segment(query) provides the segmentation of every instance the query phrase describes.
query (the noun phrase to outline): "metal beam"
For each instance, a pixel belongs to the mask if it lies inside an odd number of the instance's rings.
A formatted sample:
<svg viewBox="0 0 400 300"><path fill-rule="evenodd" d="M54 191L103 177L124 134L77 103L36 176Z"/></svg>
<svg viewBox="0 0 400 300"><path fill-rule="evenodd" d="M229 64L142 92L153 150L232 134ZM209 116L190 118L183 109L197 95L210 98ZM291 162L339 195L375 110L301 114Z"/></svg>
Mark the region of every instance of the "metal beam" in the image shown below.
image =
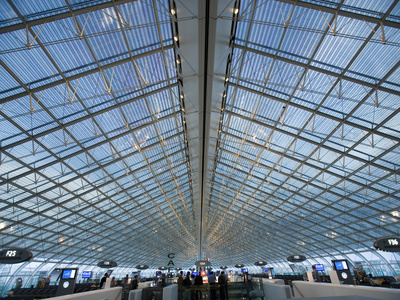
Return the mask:
<svg viewBox="0 0 400 300"><path fill-rule="evenodd" d="M400 28L400 23L392 21L387 20L383 20L379 18L373 17L367 15L363 15L347 11L337 10L337 8L333 8L317 4L294 0L280 0L278 1L298 6L329 13L335 15L336 13L340 16L360 20L377 24L381 23L385 26L397 28ZM347 6L348 8L352 8L355 10L357 9L354 7ZM394 1L398 3L398 0Z"/></svg>
<svg viewBox="0 0 400 300"><path fill-rule="evenodd" d="M58 131L63 128L67 128L73 125L84 121L96 116L103 114L116 108L116 106L111 106L98 111L91 113L91 115L87 115L69 122L42 132L38 133L34 135L35 139L39 138ZM2 150L6 150L30 141L32 140L32 137L26 137L28 138L21 139L13 143L1 147ZM147 97L153 95L157 94L166 90L174 87L179 84L175 83L170 86L167 86L154 91L150 92L146 94ZM142 95L120 103L120 106L124 106L128 104L133 103L142 99L146 96ZM140 126L133 128L133 130L137 130L143 127L147 126L151 124L151 123L146 123ZM7 117L4 113L0 112L0 116L12 122L12 120ZM161 118L157 121L168 118L175 114L171 114ZM117 136L115 136L106 140L103 143L113 140ZM128 130L125 134L130 132ZM72 154L76 156L76 153ZM121 137L121 135L116 135ZM3 139L4 141L8 139ZM176 112L180 113L181 111Z"/></svg>
<svg viewBox="0 0 400 300"><path fill-rule="evenodd" d="M301 63L301 62L265 52L240 45L234 44L235 48L255 54L273 59L301 67L307 69L331 76L336 78L340 78L344 80L365 86L371 88L379 90L399 96L400 96L400 91L395 90L388 88L376 85L366 81L360 80L355 78L330 71L329 70L313 66L310 64ZM397 67L400 64L396 64Z"/></svg>
<svg viewBox="0 0 400 300"><path fill-rule="evenodd" d="M68 77L64 81L64 79L59 80L28 90L24 92L20 93L1 99L0 100L0 104L4 103L39 92L58 85L65 84L67 80L67 82L75 80L80 78L86 76L100 72L100 68L96 68ZM166 50L173 49L175 45L169 45L145 53L139 54L133 57L134 60L140 59ZM117 61L101 66L101 70L112 68L132 61L131 57ZM13 76L19 83L19 78L17 78L4 62L0 58L0 65L7 70L10 75Z"/></svg>
<svg viewBox="0 0 400 300"><path fill-rule="evenodd" d="M22 29L26 29L26 26L30 27L68 18L79 15L91 12L92 11L100 10L111 7L115 5L120 5L138 0L113 0L108 2L100 4L97 4L79 9L73 10L73 13L67 12L57 14L49 16L28 21L25 20L21 23L11 25L0 28L0 34L6 33ZM31 16L27 15L29 16L24 16L29 18Z"/></svg>
<svg viewBox="0 0 400 300"><path fill-rule="evenodd" d="M230 83L228 85L238 88L256 95L265 97L273 100L279 102L283 103L286 105L292 106L299 109L306 111L310 113L318 115L325 118L330 119L335 122L342 123L352 127L357 128L361 130L371 134L373 133L389 139L394 140L397 142L400 142L400 138L395 136L390 135L384 132L374 131L370 128L365 127L359 124L342 119L322 112L323 111L316 110L299 104L295 102L289 102L286 100L280 98L273 95L254 90L250 88L241 85ZM399 111L399 109L396 110Z"/></svg>

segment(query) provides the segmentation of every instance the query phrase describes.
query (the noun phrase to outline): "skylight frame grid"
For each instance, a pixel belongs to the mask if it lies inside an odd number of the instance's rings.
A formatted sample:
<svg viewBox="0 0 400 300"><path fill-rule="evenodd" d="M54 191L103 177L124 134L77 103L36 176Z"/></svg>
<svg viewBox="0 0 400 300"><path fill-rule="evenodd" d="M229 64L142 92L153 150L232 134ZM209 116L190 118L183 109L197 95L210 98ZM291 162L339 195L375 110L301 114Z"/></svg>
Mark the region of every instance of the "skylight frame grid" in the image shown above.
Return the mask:
<svg viewBox="0 0 400 300"><path fill-rule="evenodd" d="M362 76L366 82L368 81L374 84L383 79L388 72L395 66L398 61L394 59L400 55L400 51L398 46L378 44L368 43L362 51L357 57L351 66L350 66L349 70L360 74L365 74L368 76ZM372 74L376 79L375 83L367 77ZM370 63L366 66L366 60ZM351 76L351 72L347 75Z"/></svg>

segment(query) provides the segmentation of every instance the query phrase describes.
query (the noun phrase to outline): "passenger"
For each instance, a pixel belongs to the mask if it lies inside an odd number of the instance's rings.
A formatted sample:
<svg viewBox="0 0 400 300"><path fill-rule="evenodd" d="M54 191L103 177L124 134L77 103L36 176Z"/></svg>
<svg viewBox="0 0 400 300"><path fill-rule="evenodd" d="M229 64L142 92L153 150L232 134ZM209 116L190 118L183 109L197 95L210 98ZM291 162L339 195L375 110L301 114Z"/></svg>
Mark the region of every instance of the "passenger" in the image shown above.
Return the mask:
<svg viewBox="0 0 400 300"><path fill-rule="evenodd" d="M105 273L105 274L102 278L99 285L99 289L102 289L104 284L105 283L107 278L109 278L109 274L107 273Z"/></svg>
<svg viewBox="0 0 400 300"><path fill-rule="evenodd" d="M121 283L124 288L128 283L129 279L129 275L127 273L126 276L122 281L122 283Z"/></svg>
<svg viewBox="0 0 400 300"><path fill-rule="evenodd" d="M136 289L138 288L139 280L139 276L137 275L135 275L133 280L132 281L132 289Z"/></svg>
<svg viewBox="0 0 400 300"><path fill-rule="evenodd" d="M178 297L179 300L183 298L183 282L184 280L183 275L183 271L180 271L180 272L177 279L178 289L179 296Z"/></svg>
<svg viewBox="0 0 400 300"><path fill-rule="evenodd" d="M215 285L216 283L216 279L215 275L213 271L210 271L210 275L208 277L208 281L210 288L210 300L215 300L216 298L216 289Z"/></svg>
<svg viewBox="0 0 400 300"><path fill-rule="evenodd" d="M177 282L178 286L182 286L183 284L184 279L183 276L183 271L180 271L180 273L178 277Z"/></svg>
<svg viewBox="0 0 400 300"><path fill-rule="evenodd" d="M110 286L113 287L117 286L116 285L116 281L114 276L113 275Z"/></svg>
<svg viewBox="0 0 400 300"><path fill-rule="evenodd" d="M194 283L195 286L197 286L195 292L195 299L197 300L201 300L202 298L202 291L200 286L204 285L203 284L203 280L202 277L199 272L195 278Z"/></svg>
<svg viewBox="0 0 400 300"><path fill-rule="evenodd" d="M162 273L160 281L160 284L158 284L162 287L165 287L166 285L166 277L165 273Z"/></svg>
<svg viewBox="0 0 400 300"><path fill-rule="evenodd" d="M312 265L312 270L313 268L312 272L314 280L314 282L321 282L321 279L317 270L316 269L315 265Z"/></svg>
<svg viewBox="0 0 400 300"><path fill-rule="evenodd" d="M190 300L191 298L191 285L192 285L190 277L190 272L187 272L186 276L183 282L183 300Z"/></svg>
<svg viewBox="0 0 400 300"><path fill-rule="evenodd" d="M223 270L218 278L218 281L220 293L220 300L225 300L226 298L226 294L225 296L226 290L226 280L225 273Z"/></svg>
<svg viewBox="0 0 400 300"><path fill-rule="evenodd" d="M228 280L229 282L228 272L226 272L225 275L225 298L228 299L229 299L228 294Z"/></svg>

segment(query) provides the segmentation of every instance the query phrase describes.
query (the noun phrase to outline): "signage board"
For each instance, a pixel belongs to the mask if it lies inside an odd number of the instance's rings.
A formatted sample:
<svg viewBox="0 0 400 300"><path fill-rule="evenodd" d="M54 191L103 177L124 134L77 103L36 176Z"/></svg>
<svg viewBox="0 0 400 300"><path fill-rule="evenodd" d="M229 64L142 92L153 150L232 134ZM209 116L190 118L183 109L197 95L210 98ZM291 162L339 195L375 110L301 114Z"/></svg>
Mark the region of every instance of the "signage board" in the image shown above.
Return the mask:
<svg viewBox="0 0 400 300"><path fill-rule="evenodd" d="M97 266L101 268L106 268L117 267L117 263L115 261L109 260L103 260L105 261L100 261Z"/></svg>
<svg viewBox="0 0 400 300"><path fill-rule="evenodd" d="M144 270L149 268L149 266L148 265L140 264L141 265L137 265L136 268L137 269Z"/></svg>
<svg viewBox="0 0 400 300"><path fill-rule="evenodd" d="M78 269L76 268L72 268L68 269L62 269L61 274L61 278L58 286L56 292L56 296L61 296L71 294L73 294L77 275L78 273Z"/></svg>
<svg viewBox="0 0 400 300"><path fill-rule="evenodd" d="M306 257L303 255L294 255L287 257L287 260L290 262L302 262L306 260Z"/></svg>
<svg viewBox="0 0 400 300"><path fill-rule="evenodd" d="M383 251L392 252L400 252L400 237L387 237L385 238L381 238L375 241L374 243L374 247L379 250Z"/></svg>
<svg viewBox="0 0 400 300"><path fill-rule="evenodd" d="M19 263L30 260L33 256L31 252L25 249L9 248L11 249L5 249L0 251L0 264L14 264Z"/></svg>
<svg viewBox="0 0 400 300"><path fill-rule="evenodd" d="M82 278L84 279L88 279L92 277L92 272L90 271L84 271L82 274Z"/></svg>
<svg viewBox="0 0 400 300"><path fill-rule="evenodd" d="M207 260L198 260L200 261L196 261L195 264L198 267L202 267L211 266L211 262Z"/></svg>

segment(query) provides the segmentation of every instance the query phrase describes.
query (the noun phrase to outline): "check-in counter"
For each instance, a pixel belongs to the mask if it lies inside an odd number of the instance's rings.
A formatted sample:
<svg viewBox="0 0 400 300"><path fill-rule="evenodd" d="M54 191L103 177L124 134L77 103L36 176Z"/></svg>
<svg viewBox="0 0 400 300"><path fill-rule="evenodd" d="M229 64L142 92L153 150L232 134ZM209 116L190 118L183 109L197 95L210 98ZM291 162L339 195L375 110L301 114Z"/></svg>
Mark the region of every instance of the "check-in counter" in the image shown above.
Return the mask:
<svg viewBox="0 0 400 300"><path fill-rule="evenodd" d="M122 287L111 287L113 288L103 289L97 290L67 295L55 297L54 297L50 299L65 300L97 300L101 299L116 300L121 300L121 297Z"/></svg>
<svg viewBox="0 0 400 300"><path fill-rule="evenodd" d="M323 283L300 281L292 281L294 294L296 298L305 298L328 297L336 297L355 296L364 297L369 299L390 300L400 300L400 289L383 288L379 287L365 286L359 286L339 284Z"/></svg>
<svg viewBox="0 0 400 300"><path fill-rule="evenodd" d="M286 285L285 284L283 279L267 279L263 278L262 280L264 292L264 300L271 299L289 299L291 298L291 294L290 287Z"/></svg>
<svg viewBox="0 0 400 300"><path fill-rule="evenodd" d="M144 288L151 287L154 282L152 281L147 281L145 282L139 282L138 287L138 289L142 289Z"/></svg>

